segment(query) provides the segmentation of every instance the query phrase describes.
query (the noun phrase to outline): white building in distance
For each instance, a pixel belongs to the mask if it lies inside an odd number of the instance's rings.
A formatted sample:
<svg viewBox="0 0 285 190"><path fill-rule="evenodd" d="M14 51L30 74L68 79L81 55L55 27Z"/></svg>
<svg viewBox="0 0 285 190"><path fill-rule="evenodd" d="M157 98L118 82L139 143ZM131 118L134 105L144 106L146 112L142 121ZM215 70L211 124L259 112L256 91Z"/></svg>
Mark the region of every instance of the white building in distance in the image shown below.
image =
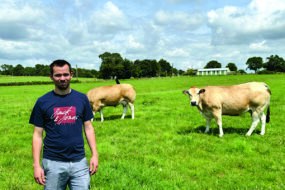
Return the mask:
<svg viewBox="0 0 285 190"><path fill-rule="evenodd" d="M214 75L226 75L230 73L230 72L229 68L211 68L207 69L198 69L197 71L197 75L201 76Z"/></svg>

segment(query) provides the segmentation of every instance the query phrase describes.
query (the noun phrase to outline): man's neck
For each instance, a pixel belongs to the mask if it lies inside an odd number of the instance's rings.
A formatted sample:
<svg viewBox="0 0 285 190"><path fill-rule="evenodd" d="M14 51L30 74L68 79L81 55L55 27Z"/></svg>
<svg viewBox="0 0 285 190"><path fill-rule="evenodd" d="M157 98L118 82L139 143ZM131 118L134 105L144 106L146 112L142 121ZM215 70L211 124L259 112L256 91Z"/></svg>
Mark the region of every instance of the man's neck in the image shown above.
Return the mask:
<svg viewBox="0 0 285 190"><path fill-rule="evenodd" d="M54 91L56 94L61 95L66 95L70 93L71 92L71 88L69 88L65 90L61 90L57 88L55 88Z"/></svg>

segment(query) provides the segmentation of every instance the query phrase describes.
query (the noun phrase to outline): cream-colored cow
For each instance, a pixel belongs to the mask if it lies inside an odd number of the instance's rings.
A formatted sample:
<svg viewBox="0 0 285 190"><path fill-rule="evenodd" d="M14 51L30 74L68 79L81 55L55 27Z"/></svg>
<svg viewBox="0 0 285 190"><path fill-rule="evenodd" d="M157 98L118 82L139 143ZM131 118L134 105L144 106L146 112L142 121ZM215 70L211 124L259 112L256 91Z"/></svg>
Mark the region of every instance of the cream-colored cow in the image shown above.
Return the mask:
<svg viewBox="0 0 285 190"><path fill-rule="evenodd" d="M270 117L270 110L269 108L271 92L268 85L264 83L260 82L250 82L244 84L229 86L212 86L202 87L198 88L194 86L188 90L184 90L183 93L189 95L190 101L190 106L196 106L202 115L206 118L207 124L206 128L205 133L209 132L210 123L213 118L215 119L219 127L220 134L219 135L221 138L223 135L222 122L222 115L238 116L246 112L251 112L252 122L250 130L245 135L250 136L256 127L260 119L262 123L261 131L261 135L265 135L265 122L269 123ZM268 107L267 111L267 115L265 117L264 110Z"/></svg>
<svg viewBox="0 0 285 190"><path fill-rule="evenodd" d="M121 118L123 120L127 111L127 106L129 106L132 112L132 119L134 119L134 104L133 104L135 100L136 94L135 90L132 85L128 84L118 84L116 85L104 86L92 89L87 92L87 96L90 102L94 115L98 111L100 112L101 118L101 122L105 121L104 120L103 115L103 108L107 106L114 106L114 107L120 104L124 105L123 106L123 114Z"/></svg>

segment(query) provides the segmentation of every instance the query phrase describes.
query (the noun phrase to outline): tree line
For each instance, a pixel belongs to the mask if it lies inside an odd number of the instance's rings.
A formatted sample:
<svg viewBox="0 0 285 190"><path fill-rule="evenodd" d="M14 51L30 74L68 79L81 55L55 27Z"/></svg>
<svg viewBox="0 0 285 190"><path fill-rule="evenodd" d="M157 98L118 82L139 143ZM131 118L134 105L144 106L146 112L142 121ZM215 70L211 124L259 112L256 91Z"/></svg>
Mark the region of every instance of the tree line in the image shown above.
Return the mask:
<svg viewBox="0 0 285 190"><path fill-rule="evenodd" d="M138 78L147 77L163 77L167 76L188 75L195 75L197 70L193 69L188 69L187 71L179 70L173 67L167 60L161 59L158 61L154 59L148 59L131 61L131 60L122 58L119 53L114 53L106 52L98 56L101 60L101 64L98 72L94 69L72 68L72 70L75 74L75 76L90 78L97 78L108 79L112 78L117 77L121 79ZM269 57L267 57L265 63L261 57L252 57L247 60L246 64L248 69L260 74L267 73L285 72L285 62L283 58L276 55L272 55ZM20 63L14 67L13 65L2 64L0 67L0 75L28 76L49 76L49 65L36 64L35 67L23 67ZM243 69L238 69L235 63L229 63L225 66L228 68L234 73L246 73ZM204 68L221 68L222 64L215 60L210 60Z"/></svg>
<svg viewBox="0 0 285 190"><path fill-rule="evenodd" d="M278 72L285 72L285 62L283 58L278 56L279 55L270 55L272 56L266 58L266 62L263 61L262 57L254 57L248 58L248 59L246 63L247 67L247 69L252 70L256 73L261 73L259 74L266 73L273 73L271 74ZM207 65L203 68L221 68L221 63L215 60L213 60L207 63ZM230 71L242 73L245 73L245 71L241 69L239 71L234 63L228 63L226 67L230 69Z"/></svg>
<svg viewBox="0 0 285 190"><path fill-rule="evenodd" d="M20 64L19 64L14 67L13 65L2 64L0 67L1 68L0 73L0 75L4 75L23 76L49 76L49 65L36 64L35 67L24 67ZM96 77L97 79L99 72L94 69L88 70L90 69L77 68L79 69L73 68L72 67L72 72L76 74L76 73L80 74L80 77L92 78Z"/></svg>
<svg viewBox="0 0 285 190"><path fill-rule="evenodd" d="M101 63L99 71L99 78L109 79L115 76L122 79L132 78L131 77L137 78L148 77L160 77L171 76L185 73L183 70L179 70L173 67L167 60L161 59L158 61L154 59L148 59L131 61L127 59L123 59L119 53L114 53L106 52L99 55L100 60L101 58Z"/></svg>

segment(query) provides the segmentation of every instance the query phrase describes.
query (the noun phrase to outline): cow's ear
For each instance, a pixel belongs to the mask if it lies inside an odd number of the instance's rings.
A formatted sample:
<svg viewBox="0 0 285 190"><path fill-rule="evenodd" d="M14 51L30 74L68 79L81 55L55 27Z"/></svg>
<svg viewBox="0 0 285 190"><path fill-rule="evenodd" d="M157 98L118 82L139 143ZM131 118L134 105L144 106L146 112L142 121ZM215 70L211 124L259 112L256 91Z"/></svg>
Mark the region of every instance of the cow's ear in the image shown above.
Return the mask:
<svg viewBox="0 0 285 190"><path fill-rule="evenodd" d="M189 91L185 90L182 92L186 95L189 95Z"/></svg>
<svg viewBox="0 0 285 190"><path fill-rule="evenodd" d="M198 94L205 93L205 89L201 89Z"/></svg>

